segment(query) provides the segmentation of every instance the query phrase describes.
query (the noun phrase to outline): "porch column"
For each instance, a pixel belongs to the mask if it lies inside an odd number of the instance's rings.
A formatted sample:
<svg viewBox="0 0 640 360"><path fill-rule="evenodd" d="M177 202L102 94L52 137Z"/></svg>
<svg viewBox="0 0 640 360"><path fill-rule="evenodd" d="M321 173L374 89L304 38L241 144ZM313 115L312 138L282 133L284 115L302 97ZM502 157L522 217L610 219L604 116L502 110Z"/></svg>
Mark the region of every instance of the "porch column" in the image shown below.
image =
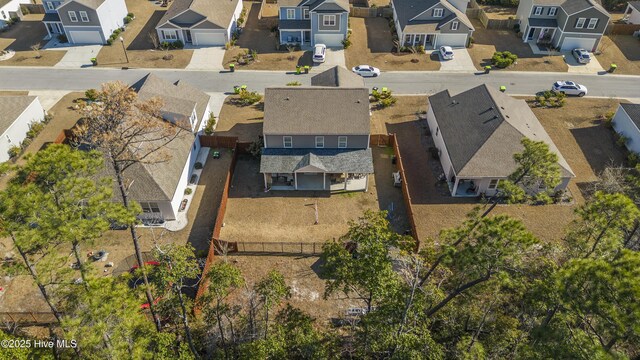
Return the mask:
<svg viewBox="0 0 640 360"><path fill-rule="evenodd" d="M345 172L344 175L344 189L346 192L347 188L347 181L348 173Z"/></svg>
<svg viewBox="0 0 640 360"><path fill-rule="evenodd" d="M265 191L267 191L268 187L267 182L267 175L268 174L264 173L263 172L264 180Z"/></svg>
<svg viewBox="0 0 640 360"><path fill-rule="evenodd" d="M428 35L426 34L425 33L424 38L422 44L422 46L426 48L426 40Z"/></svg>
<svg viewBox="0 0 640 360"><path fill-rule="evenodd" d="M456 195L459 179L456 175L456 179L453 187L452 194L452 196L455 196L455 193Z"/></svg>
<svg viewBox="0 0 640 360"><path fill-rule="evenodd" d="M297 172L294 172L294 189L297 190Z"/></svg>
<svg viewBox="0 0 640 360"><path fill-rule="evenodd" d="M323 172L323 190L326 190L326 182L325 177L326 179L326 173Z"/></svg>
<svg viewBox="0 0 640 360"><path fill-rule="evenodd" d="M52 34L50 32L49 25L50 27L49 23L44 23L48 34L48 37L52 37Z"/></svg>

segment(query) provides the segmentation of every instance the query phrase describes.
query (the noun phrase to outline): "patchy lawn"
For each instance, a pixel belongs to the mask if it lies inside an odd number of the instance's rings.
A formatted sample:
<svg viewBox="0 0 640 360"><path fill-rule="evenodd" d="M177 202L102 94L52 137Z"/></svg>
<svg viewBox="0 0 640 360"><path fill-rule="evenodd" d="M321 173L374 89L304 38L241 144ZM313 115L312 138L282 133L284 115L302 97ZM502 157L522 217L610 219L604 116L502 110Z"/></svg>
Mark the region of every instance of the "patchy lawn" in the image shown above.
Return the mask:
<svg viewBox="0 0 640 360"><path fill-rule="evenodd" d="M630 35L610 35L602 37L599 47L600 54L595 56L605 70L608 69L610 64L617 64L617 69L615 73L633 75L640 75L640 39L634 37Z"/></svg>
<svg viewBox="0 0 640 360"><path fill-rule="evenodd" d="M288 70L293 71L297 65L303 66L307 65L312 66L312 60L310 51L282 51L278 50L278 42L277 33L270 30L278 25L277 13L270 4L263 14L263 18L257 19L260 12L261 3L257 1L245 1L244 5L248 12L246 22L241 35L237 41L236 46L226 51L223 61L223 64L227 69L229 64L233 63L237 64L237 57L242 55L251 50L255 50L258 55L256 60L244 65L236 65L236 70Z"/></svg>
<svg viewBox="0 0 640 360"><path fill-rule="evenodd" d="M475 30L473 34L474 44L468 51L477 70L483 70L485 65L491 65L491 59L495 51L510 51L518 56L517 64L512 65L505 69L511 71L537 71L560 72L567 72L568 68L561 55L553 56L535 55L527 43L523 43L520 37L512 30L493 30L485 29L483 25L477 20L472 20Z"/></svg>
<svg viewBox="0 0 640 360"><path fill-rule="evenodd" d="M479 5L480 8L484 10L485 13L489 19L505 20L506 19L515 18L517 10L517 7L504 7L492 5Z"/></svg>
<svg viewBox="0 0 640 360"><path fill-rule="evenodd" d="M235 99L239 96L233 95L226 98L220 113L216 127L216 135L227 136L237 136L240 142L252 142L262 135L262 128L264 115L263 110L263 102L249 106L237 106L231 103Z"/></svg>
<svg viewBox="0 0 640 360"><path fill-rule="evenodd" d="M415 121L420 113L426 113L428 105L427 104L427 96L396 96L397 102L392 106L384 109L376 110L372 110L371 121L371 134L385 134L393 132L395 130L393 125L410 121Z"/></svg>
<svg viewBox="0 0 640 360"><path fill-rule="evenodd" d="M42 47L48 42L43 39L47 36L47 30L42 22L43 14L30 14L25 16L23 20L13 25L8 31L0 32L0 50L11 50L15 51L15 55L11 58L6 60L0 61L0 66L52 66L59 62L61 58L65 55L66 51L49 51L41 50L38 52L31 50L31 46L39 43ZM41 57L37 58L38 54Z"/></svg>
<svg viewBox="0 0 640 360"><path fill-rule="evenodd" d="M361 64L365 64L380 68L382 70L392 70L396 71L405 70L428 70L435 71L440 69L440 64L437 54L426 54L396 53L392 52L394 47L391 31L388 24L388 19L379 17L373 18L362 18L350 17L350 28L353 30L350 38L352 45L345 52L346 66L350 68ZM417 60L417 62L412 62L412 60Z"/></svg>
<svg viewBox="0 0 640 360"><path fill-rule="evenodd" d="M129 60L128 64L122 45L118 39L111 46L105 45L97 56L98 66L113 67L171 68L185 68L189 63L193 54L193 50L172 50L168 51L157 50L150 37L150 33L157 39L155 27L166 11L166 8L162 8L153 1L143 0L126 0L128 11L134 14L136 18L126 26L126 31L120 34L123 38ZM173 58L166 61L163 57L168 54Z"/></svg>

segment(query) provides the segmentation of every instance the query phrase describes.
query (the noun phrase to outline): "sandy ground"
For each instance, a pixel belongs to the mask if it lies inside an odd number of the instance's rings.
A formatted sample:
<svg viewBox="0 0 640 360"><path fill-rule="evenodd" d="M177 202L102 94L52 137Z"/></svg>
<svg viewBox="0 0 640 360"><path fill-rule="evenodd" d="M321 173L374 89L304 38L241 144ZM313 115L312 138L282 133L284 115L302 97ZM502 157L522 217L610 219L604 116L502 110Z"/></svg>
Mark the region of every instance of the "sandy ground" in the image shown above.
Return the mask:
<svg viewBox="0 0 640 360"><path fill-rule="evenodd" d="M241 142L252 142L258 139L262 134L262 127L264 115L263 110L264 104L261 102L257 104L249 106L235 106L229 102L238 97L234 95L226 98L220 113L216 127L216 135L225 136L237 136Z"/></svg>
<svg viewBox="0 0 640 360"><path fill-rule="evenodd" d="M517 7L505 7L489 5L479 5L484 11L489 19L497 19L501 20L506 19L515 18L517 10Z"/></svg>
<svg viewBox="0 0 640 360"><path fill-rule="evenodd" d="M388 24L388 19L382 18L362 18L350 17L350 27L352 31L350 39L352 43L351 47L345 50L346 64L348 68L363 64L369 65L380 68L382 70L392 70L396 71L409 70L440 70L440 64L437 55L433 56L429 51L425 54L398 53L393 53L393 44L391 31ZM414 59L419 61L412 62Z"/></svg>
<svg viewBox="0 0 640 360"><path fill-rule="evenodd" d="M617 65L616 74L640 75L640 40L630 35L611 35L602 37L599 47L601 54L595 56L605 70L609 68L611 63Z"/></svg>
<svg viewBox="0 0 640 360"><path fill-rule="evenodd" d="M10 49L16 51L15 55L11 58L0 62L0 66L52 66L59 62L61 58L65 55L66 51L49 51L41 50L37 53L30 48L33 44L39 44L43 47L46 43L44 38L47 34L46 28L41 21L44 15L40 14L29 14L24 17L23 20L13 25L8 31L0 32L0 49ZM41 57L37 58L38 54Z"/></svg>

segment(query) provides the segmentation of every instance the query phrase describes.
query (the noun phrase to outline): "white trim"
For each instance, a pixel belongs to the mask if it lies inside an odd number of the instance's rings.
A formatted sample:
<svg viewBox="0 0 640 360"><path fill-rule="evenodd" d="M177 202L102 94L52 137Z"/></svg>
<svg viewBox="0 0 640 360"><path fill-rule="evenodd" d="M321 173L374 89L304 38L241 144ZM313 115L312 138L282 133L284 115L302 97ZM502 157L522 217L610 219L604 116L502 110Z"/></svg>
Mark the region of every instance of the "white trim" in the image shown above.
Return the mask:
<svg viewBox="0 0 640 360"><path fill-rule="evenodd" d="M597 27L599 20L598 18L590 18L588 23L587 25L587 29L595 29ZM592 21L596 20L595 21L595 22ZM593 27L592 25L593 22Z"/></svg>
<svg viewBox="0 0 640 360"><path fill-rule="evenodd" d="M557 12L557 7L553 6L555 7L550 7L548 12L548 16L556 16Z"/></svg>
<svg viewBox="0 0 640 360"><path fill-rule="evenodd" d="M160 29L162 37L162 41L163 40L177 41L179 38L178 34L178 30L170 30ZM175 37L175 39L171 37L167 37L166 34L167 33L173 33L173 34Z"/></svg>
<svg viewBox="0 0 640 360"><path fill-rule="evenodd" d="M348 144L348 137L346 136L338 136L338 148L347 148ZM344 139L344 146L341 146L341 139Z"/></svg>
<svg viewBox="0 0 640 360"><path fill-rule="evenodd" d="M315 148L324 148L324 144L325 144L324 140L324 136L315 136ZM319 146L319 140L321 140L321 146Z"/></svg>
<svg viewBox="0 0 640 360"><path fill-rule="evenodd" d="M79 11L80 18L81 22L90 22L88 14L86 11ZM85 19L86 17L86 21Z"/></svg>
<svg viewBox="0 0 640 360"><path fill-rule="evenodd" d="M323 14L322 17L322 26L336 26L337 22L336 17L336 15L332 14L331 15L327 14ZM325 20L332 20L333 24L327 24L327 21Z"/></svg>
<svg viewBox="0 0 640 360"><path fill-rule="evenodd" d="M50 10L56 10L54 5L53 2L54 1L47 1L46 4L47 9Z"/></svg>
<svg viewBox="0 0 640 360"><path fill-rule="evenodd" d="M434 8L433 11L433 15L431 15L435 18L442 18L444 14L444 9L442 8Z"/></svg>
<svg viewBox="0 0 640 360"><path fill-rule="evenodd" d="M459 21L455 21L451 23L451 30L454 31L458 30L459 28Z"/></svg>
<svg viewBox="0 0 640 360"><path fill-rule="evenodd" d="M584 28L585 23L587 18L585 18L579 17L576 21L574 28L580 29ZM580 23L580 27L579 25Z"/></svg>
<svg viewBox="0 0 640 360"><path fill-rule="evenodd" d="M292 148L293 146L293 137L291 136L283 136L283 148ZM284 140L288 138L289 140L289 146L286 146L286 141Z"/></svg>
<svg viewBox="0 0 640 360"><path fill-rule="evenodd" d="M74 11L68 11L68 14L70 21L75 23L78 22L78 18L76 12ZM73 17L72 15L73 13Z"/></svg>
<svg viewBox="0 0 640 360"><path fill-rule="evenodd" d="M609 13L604 10L604 12L598 7L594 6L590 6L590 7L578 11L573 13L569 14L565 11L565 12L567 15L567 17L569 17L576 14L592 9L592 8L597 10L608 17L609 20L610 18L610 17Z"/></svg>
<svg viewBox="0 0 640 360"><path fill-rule="evenodd" d="M290 8L286 9L286 18L287 20L291 20L295 19L295 17L296 9L295 9Z"/></svg>
<svg viewBox="0 0 640 360"><path fill-rule="evenodd" d="M308 8L303 8L303 19L305 20L310 19L310 12Z"/></svg>
<svg viewBox="0 0 640 360"><path fill-rule="evenodd" d="M535 6L534 9L534 14L535 16L539 16L542 15L543 10L544 10L542 6Z"/></svg>

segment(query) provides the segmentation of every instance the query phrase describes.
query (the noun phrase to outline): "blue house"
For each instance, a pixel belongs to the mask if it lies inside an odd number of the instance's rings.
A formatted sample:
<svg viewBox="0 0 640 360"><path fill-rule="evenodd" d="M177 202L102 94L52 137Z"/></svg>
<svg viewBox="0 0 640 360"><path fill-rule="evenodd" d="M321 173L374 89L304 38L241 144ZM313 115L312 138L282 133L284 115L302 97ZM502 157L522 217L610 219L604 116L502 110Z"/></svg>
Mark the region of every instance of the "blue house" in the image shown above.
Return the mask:
<svg viewBox="0 0 640 360"><path fill-rule="evenodd" d="M279 26L280 38L279 40L281 44L298 44L302 46L313 46L316 44L324 44L330 47L338 47L342 46L342 41L347 37L348 27L349 4L348 0L278 0L279 12Z"/></svg>

